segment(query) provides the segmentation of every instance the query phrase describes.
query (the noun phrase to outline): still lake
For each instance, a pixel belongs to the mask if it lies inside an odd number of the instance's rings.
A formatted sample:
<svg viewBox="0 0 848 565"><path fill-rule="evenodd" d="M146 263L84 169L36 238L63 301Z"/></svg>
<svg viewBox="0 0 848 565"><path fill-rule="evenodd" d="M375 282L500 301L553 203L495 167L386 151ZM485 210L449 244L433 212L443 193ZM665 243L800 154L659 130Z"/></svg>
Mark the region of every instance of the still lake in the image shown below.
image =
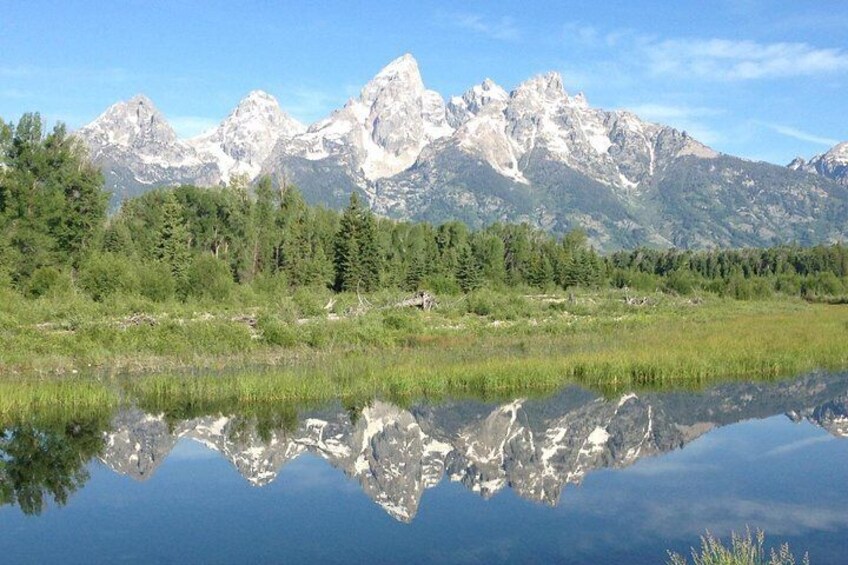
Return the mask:
<svg viewBox="0 0 848 565"><path fill-rule="evenodd" d="M669 549L686 553L707 529L719 537L748 527L765 529L768 541L788 541L797 556L808 551L813 564L847 562L848 554L848 374L813 374L774 383L729 383L698 392L644 392L606 396L573 386L545 398L514 399L508 402L445 401L398 406L378 399L361 406L332 405L250 415L153 415L138 409L123 409L106 422L26 423L4 431L0 440L0 563L463 562L664 563Z"/></svg>

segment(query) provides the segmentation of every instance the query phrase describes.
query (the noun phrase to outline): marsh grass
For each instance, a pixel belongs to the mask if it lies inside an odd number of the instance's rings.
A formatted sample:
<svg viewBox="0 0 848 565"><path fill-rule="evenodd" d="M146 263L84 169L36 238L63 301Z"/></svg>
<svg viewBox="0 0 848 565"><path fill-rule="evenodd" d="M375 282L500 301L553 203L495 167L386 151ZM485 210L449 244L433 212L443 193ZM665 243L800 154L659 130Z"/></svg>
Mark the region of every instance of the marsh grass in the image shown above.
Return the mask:
<svg viewBox="0 0 848 565"><path fill-rule="evenodd" d="M328 355L288 367L219 376L166 374L125 380L131 395L152 404L183 403L254 405L264 403L386 397L391 399L469 396L481 398L505 398L511 395L546 394L568 384L579 384L610 395L624 390L698 388L728 379L776 379L818 369L839 370L848 366L846 311L823 310L817 311L747 314L715 319L685 320L665 319L643 326L612 328L567 336L511 334L478 339L473 342L436 347L354 351Z"/></svg>
<svg viewBox="0 0 848 565"><path fill-rule="evenodd" d="M725 546L721 540L712 536L708 531L701 539L701 549L692 548L691 552L694 565L796 565L797 561L787 544L782 544L777 550L773 549L767 552L764 546L765 542L765 533L758 529L754 535L749 528L744 535L732 532L729 546ZM688 560L682 555L670 552L668 565L688 565ZM806 554L800 562L807 565L811 562Z"/></svg>
<svg viewBox="0 0 848 565"><path fill-rule="evenodd" d="M20 422L33 420L53 422L85 421L106 420L120 404L121 398L116 389L100 381L87 378L43 379L39 378L25 378L13 380L0 379L0 428L4 428Z"/></svg>
<svg viewBox="0 0 848 565"><path fill-rule="evenodd" d="M840 371L848 366L848 305L808 304L800 300L740 301L712 298L698 302L657 294L645 308L626 305L620 292L610 291L564 296L498 298L486 293L480 300L508 302L513 320L505 320L496 309L485 315L471 311L480 307L471 300L448 300L434 313L377 309L364 315L333 320L322 314L297 324L299 312L231 306L210 312L188 306L181 310L154 311L157 324L119 327L114 322L133 310L116 305L110 315L90 304L55 306L63 312L47 327L43 321L49 309L38 303L36 312L20 312L15 305L0 305L0 367L5 366L5 376L0 378L0 415L53 406L62 411L134 401L152 409L183 414L338 399L356 404L378 396L393 400L466 396L497 399L518 395L545 395L567 384L578 384L612 395L627 389L697 388L727 379L774 379L819 369ZM247 312L257 321L251 328L235 316ZM384 296L371 301L389 303L397 297Z"/></svg>

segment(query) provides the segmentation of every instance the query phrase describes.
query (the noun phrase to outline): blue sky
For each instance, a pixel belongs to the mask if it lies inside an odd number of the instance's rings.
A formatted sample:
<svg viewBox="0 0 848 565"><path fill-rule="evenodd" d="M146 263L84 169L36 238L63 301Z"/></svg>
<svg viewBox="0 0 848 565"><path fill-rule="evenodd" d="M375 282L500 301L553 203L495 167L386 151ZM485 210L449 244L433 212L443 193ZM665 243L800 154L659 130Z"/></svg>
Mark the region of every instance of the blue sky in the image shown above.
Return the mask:
<svg viewBox="0 0 848 565"><path fill-rule="evenodd" d="M353 96L382 66L407 51L417 58L426 85L448 98L489 77L509 90L532 75L551 70L560 72L570 93L585 92L591 105L607 108L630 108L645 118L679 127L722 152L784 164L796 155L811 156L848 137L848 1L787 2L750 0L561 2L411 2L254 2L182 1L1 1L0 6L0 117L15 121L23 111L39 111L51 121L62 120L74 128L86 124L111 104L141 92L152 98L181 135L193 135L221 120L250 89L264 89L277 97L285 110L306 123L321 118Z"/></svg>

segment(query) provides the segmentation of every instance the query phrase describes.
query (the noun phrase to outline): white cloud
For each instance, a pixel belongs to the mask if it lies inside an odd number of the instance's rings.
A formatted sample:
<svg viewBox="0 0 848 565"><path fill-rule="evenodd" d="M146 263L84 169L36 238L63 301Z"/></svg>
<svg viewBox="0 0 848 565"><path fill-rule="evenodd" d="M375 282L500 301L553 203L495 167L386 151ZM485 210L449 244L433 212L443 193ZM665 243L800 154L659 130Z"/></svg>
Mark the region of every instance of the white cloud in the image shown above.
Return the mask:
<svg viewBox="0 0 848 565"><path fill-rule="evenodd" d="M840 140L821 136L792 127L778 124L756 122L782 135L803 141L825 146L829 147L837 144Z"/></svg>
<svg viewBox="0 0 848 565"><path fill-rule="evenodd" d="M818 48L805 43L760 43L747 40L703 39L672 39L661 41L640 41L642 50L647 57L649 69L656 74L686 75L711 80L745 80L807 76L846 71L848 67L848 52L838 48Z"/></svg>
<svg viewBox="0 0 848 565"><path fill-rule="evenodd" d="M520 38L520 32L515 24L513 19L509 17L502 17L498 19L488 19L480 15L474 14L458 14L449 18L455 26L481 34L497 40L506 41L514 41Z"/></svg>

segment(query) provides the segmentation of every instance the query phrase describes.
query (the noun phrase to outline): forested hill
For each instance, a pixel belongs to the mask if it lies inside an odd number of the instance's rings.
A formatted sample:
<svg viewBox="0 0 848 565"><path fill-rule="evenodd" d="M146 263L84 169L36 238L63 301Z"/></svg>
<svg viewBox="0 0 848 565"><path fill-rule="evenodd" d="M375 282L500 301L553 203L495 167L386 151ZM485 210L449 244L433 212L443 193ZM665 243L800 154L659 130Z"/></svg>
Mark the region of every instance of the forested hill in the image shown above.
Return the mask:
<svg viewBox="0 0 848 565"><path fill-rule="evenodd" d="M59 126L46 136L38 115L27 115L14 127L0 127L0 283L34 298L67 287L84 291L97 301L114 294L141 295L151 300L185 299L196 295L224 300L238 287L284 293L293 288L323 286L340 291L369 292L385 288L460 293L483 287L532 289L616 286L687 293L705 290L744 298L775 293L812 296L843 296L846 292L848 249L842 245L692 252L640 249L603 256L588 246L585 232L576 229L559 238L524 224L497 223L474 231L456 220L437 225L376 218L354 192L343 213L307 204L296 187L275 188L266 176L253 187L237 180L224 187L202 188L186 185L171 189L158 189L126 202L115 216L107 217L102 174L87 162L83 149Z"/></svg>

